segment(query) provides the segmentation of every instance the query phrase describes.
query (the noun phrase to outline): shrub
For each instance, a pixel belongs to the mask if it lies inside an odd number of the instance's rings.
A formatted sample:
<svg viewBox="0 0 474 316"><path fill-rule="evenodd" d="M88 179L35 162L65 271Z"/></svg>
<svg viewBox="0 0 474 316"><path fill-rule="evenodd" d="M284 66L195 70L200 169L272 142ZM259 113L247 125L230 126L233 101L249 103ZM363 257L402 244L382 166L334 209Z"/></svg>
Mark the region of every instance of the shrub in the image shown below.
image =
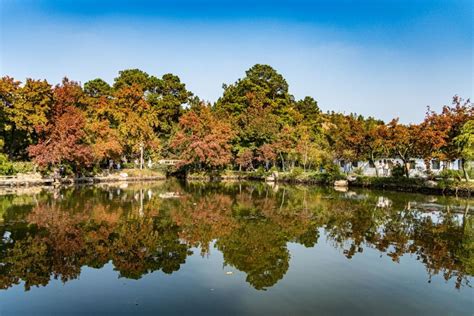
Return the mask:
<svg viewBox="0 0 474 316"><path fill-rule="evenodd" d="M392 170L392 176L395 178L401 178L405 176L405 171L403 166L398 164L394 166Z"/></svg>
<svg viewBox="0 0 474 316"><path fill-rule="evenodd" d="M342 173L341 172L339 166L336 165L332 163L325 165L322 171L320 172L314 172L309 174L309 178L313 181L318 183L331 184L335 181L338 180L342 180L346 179L346 175Z"/></svg>
<svg viewBox="0 0 474 316"><path fill-rule="evenodd" d="M334 163L329 163L324 166L325 171L328 176L328 180L333 181L337 180L341 180L346 179L346 177L341 171L338 165Z"/></svg>
<svg viewBox="0 0 474 316"><path fill-rule="evenodd" d="M441 179L446 181L453 180L460 180L463 178L463 174L462 171L458 170L451 170L445 169L440 172L439 177L441 177Z"/></svg>
<svg viewBox="0 0 474 316"><path fill-rule="evenodd" d="M127 163L122 163L121 168L124 169L132 169L136 167L134 163L132 162L125 162Z"/></svg>
<svg viewBox="0 0 474 316"><path fill-rule="evenodd" d="M31 162L13 162L8 159L7 155L3 154L0 154L0 175L14 175L20 173L27 173L34 172L36 168L35 164Z"/></svg>
<svg viewBox="0 0 474 316"><path fill-rule="evenodd" d="M10 161L9 161L7 156L3 154L0 154L0 174L3 175L10 175L14 174L14 170L13 163Z"/></svg>
<svg viewBox="0 0 474 316"><path fill-rule="evenodd" d="M162 164L154 164L151 170L165 174L167 174L170 169L170 166Z"/></svg>
<svg viewBox="0 0 474 316"><path fill-rule="evenodd" d="M473 179L474 177L474 168L467 168L467 172L469 177L471 178L469 179Z"/></svg>
<svg viewBox="0 0 474 316"><path fill-rule="evenodd" d="M36 170L36 165L32 162L14 162L12 163L13 167L13 171L15 174L18 173L28 173L35 172Z"/></svg>
<svg viewBox="0 0 474 316"><path fill-rule="evenodd" d="M296 179L300 178L304 171L301 167L296 167L292 169L289 175L290 178L292 179Z"/></svg>
<svg viewBox="0 0 474 316"><path fill-rule="evenodd" d="M259 168L254 171L253 170L250 174L250 177L257 178L263 178L267 176L271 172L266 172L262 165Z"/></svg>

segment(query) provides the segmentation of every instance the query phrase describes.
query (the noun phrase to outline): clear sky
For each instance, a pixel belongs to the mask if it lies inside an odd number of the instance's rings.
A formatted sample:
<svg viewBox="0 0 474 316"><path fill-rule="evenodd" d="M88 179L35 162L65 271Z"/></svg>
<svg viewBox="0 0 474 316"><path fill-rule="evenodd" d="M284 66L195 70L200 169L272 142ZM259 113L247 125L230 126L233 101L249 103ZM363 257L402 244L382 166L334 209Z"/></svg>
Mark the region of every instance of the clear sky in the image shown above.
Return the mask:
<svg viewBox="0 0 474 316"><path fill-rule="evenodd" d="M26 77L45 78L52 83L57 83L65 76L82 83L99 76L110 83L121 69L138 68L157 76L170 72L178 75L191 91L206 100L215 101L222 93L222 83L231 83L243 76L246 69L257 63L269 64L283 74L290 86L290 92L299 98L309 95L314 97L324 111L329 110L375 116L387 120L399 116L404 123L422 120L427 104L438 110L444 104L449 104L453 95L458 94L466 98L473 97L473 0L385 0L361 1L339 0L315 1L225 1L172 0L164 1L97 1L0 0L1 19L0 30L0 73L23 81Z"/></svg>

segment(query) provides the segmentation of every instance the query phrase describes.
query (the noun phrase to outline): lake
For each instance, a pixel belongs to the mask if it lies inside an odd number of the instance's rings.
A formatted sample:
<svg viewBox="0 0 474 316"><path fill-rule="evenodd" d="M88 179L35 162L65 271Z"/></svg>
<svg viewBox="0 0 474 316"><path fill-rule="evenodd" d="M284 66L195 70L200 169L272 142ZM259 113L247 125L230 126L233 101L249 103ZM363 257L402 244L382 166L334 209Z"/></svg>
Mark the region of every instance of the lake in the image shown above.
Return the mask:
<svg viewBox="0 0 474 316"><path fill-rule="evenodd" d="M380 191L352 190L345 192L313 186L269 185L262 183L186 183L171 180L162 182L69 187L65 188L32 188L0 193L0 315L35 314L177 314L256 314L260 315L345 314L381 314L472 315L474 311L474 292L472 285L474 270L474 200Z"/></svg>

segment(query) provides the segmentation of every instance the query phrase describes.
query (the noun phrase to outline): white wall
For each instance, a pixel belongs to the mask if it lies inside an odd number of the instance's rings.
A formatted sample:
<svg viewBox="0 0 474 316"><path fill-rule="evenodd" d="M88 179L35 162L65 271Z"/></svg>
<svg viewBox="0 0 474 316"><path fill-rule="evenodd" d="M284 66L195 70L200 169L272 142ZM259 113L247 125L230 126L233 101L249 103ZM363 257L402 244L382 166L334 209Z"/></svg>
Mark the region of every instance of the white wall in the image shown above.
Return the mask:
<svg viewBox="0 0 474 316"><path fill-rule="evenodd" d="M376 168L370 167L369 161L358 161L355 167L351 162L341 163L341 160L336 160L335 163L337 163L340 167L341 172L352 173L358 168L362 169L362 174L366 176L376 176ZM431 163L431 169L432 173L436 175L440 173L443 169L456 170L460 170L459 159L449 163L444 161L439 162L439 169L436 162L432 160ZM410 166L409 175L412 177L426 177L426 167L423 159L416 158L411 160L415 162L414 167ZM378 169L379 173L379 176L384 176L384 171L380 165L380 161L391 161L394 167L398 163L403 166L402 160L397 158L380 158L375 161L375 165ZM388 173L391 175L391 168Z"/></svg>

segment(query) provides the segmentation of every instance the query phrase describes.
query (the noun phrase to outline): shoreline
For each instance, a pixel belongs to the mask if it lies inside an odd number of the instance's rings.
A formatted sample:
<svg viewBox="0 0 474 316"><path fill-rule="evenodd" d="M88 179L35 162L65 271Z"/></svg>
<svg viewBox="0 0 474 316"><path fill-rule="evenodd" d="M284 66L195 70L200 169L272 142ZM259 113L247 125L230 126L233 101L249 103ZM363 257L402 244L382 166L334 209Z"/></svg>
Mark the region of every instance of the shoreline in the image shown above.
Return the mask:
<svg viewBox="0 0 474 316"><path fill-rule="evenodd" d="M106 183L129 182L152 181L166 180L168 177L161 175L159 176L145 176L123 177L118 176L108 177L90 177L68 178L63 178L55 180L51 178L37 179L19 178L5 179L0 180L0 187L22 187L45 186L57 186L75 184L91 184Z"/></svg>
<svg viewBox="0 0 474 316"><path fill-rule="evenodd" d="M384 190L399 192L418 193L430 195L443 195L465 197L470 198L474 196L474 184L465 186L453 185L449 185L445 187L439 187L437 183L412 178L399 180L395 183L392 178L373 178L357 179L353 181L342 180L346 185L334 185L334 181L329 183L313 179L298 179L280 178L269 181L264 177L260 177L253 175L222 175L216 178L212 178L208 176L196 175L189 175L185 180L196 181L215 182L238 181L257 181L269 183L293 184L306 185L316 185L330 187L334 187L339 190L354 188L360 188ZM113 183L141 182L162 181L169 178L164 175L142 176L134 176L122 177L117 175L115 176L103 176L55 179L49 178L22 177L16 178L0 179L0 188L18 188L41 187L51 187L67 185L86 184Z"/></svg>
<svg viewBox="0 0 474 316"><path fill-rule="evenodd" d="M362 188L384 190L396 192L417 193L429 195L437 195L452 196L468 198L472 198L474 195L474 188L460 187L449 187L445 188L425 186L409 185L403 186L391 184L392 183L366 185L359 183L351 183L348 187L353 187Z"/></svg>
<svg viewBox="0 0 474 316"><path fill-rule="evenodd" d="M383 190L398 192L417 193L429 195L436 195L455 196L469 198L474 197L474 183L460 182L468 186L461 186L453 184L446 185L446 187L438 187L439 182L430 181L422 179L412 178L407 179L403 178L394 183L393 178L373 177L358 179L352 181L342 180L347 183L341 186L335 184L336 181L326 182L314 179L299 179L279 178L269 181L264 177L260 177L253 175L223 175L216 179L210 179L209 177L192 175L187 178L187 180L202 181L259 181L268 183L272 183L308 185L316 185L329 187L333 187L339 190L354 188L359 188Z"/></svg>

